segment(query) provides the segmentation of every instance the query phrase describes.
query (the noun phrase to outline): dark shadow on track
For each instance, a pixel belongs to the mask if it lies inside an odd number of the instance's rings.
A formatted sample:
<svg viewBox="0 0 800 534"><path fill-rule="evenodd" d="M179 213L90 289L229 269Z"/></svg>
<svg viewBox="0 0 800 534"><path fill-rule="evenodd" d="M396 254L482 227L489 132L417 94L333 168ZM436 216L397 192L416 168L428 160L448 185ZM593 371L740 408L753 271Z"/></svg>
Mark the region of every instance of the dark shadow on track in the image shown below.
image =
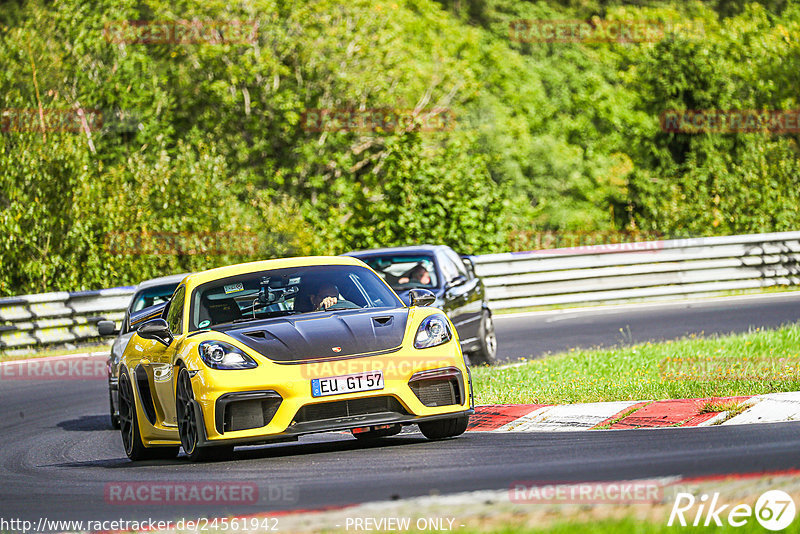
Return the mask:
<svg viewBox="0 0 800 534"><path fill-rule="evenodd" d="M297 456L304 456L312 454L316 454L355 451L366 449L384 448L409 446L415 444L430 441L420 435L413 436L401 436L381 438L371 441L360 441L353 438L322 442L268 445L263 447L249 447L235 451L231 460L249 460Z"/></svg>
<svg viewBox="0 0 800 534"><path fill-rule="evenodd" d="M73 419L60 422L56 425L66 431L108 431L119 432L112 429L110 425L109 416L107 415L84 415L77 419Z"/></svg>
<svg viewBox="0 0 800 534"><path fill-rule="evenodd" d="M307 443L299 443L289 444L285 443L261 446L252 446L236 449L231 457L195 464L191 464L183 453L174 459L152 460L133 462L124 457L113 459L57 463L39 466L44 467L78 468L95 467L110 469L138 468L154 466L197 466L201 468L205 466L245 460L266 460L276 458L286 458L298 456L307 456L315 454L337 453L370 449L386 449L430 442L431 441L419 435L380 438L373 441L362 442L353 438L329 441L318 441Z"/></svg>
<svg viewBox="0 0 800 534"><path fill-rule="evenodd" d="M36 467L50 467L73 468L88 468L95 467L111 469L127 468L134 467L166 465L180 463L176 460L158 460L138 462L131 462L128 458L124 457L114 459L100 460L68 462L48 464L41 465Z"/></svg>

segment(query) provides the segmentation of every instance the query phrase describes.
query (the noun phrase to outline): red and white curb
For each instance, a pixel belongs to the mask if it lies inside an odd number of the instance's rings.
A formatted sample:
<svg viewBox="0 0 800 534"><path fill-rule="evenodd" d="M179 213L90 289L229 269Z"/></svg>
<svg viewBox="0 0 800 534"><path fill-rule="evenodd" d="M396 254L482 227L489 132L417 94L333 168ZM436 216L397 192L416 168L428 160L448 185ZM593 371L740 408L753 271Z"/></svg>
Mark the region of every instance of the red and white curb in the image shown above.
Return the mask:
<svg viewBox="0 0 800 534"><path fill-rule="evenodd" d="M519 405L494 405L476 406L468 431L509 432L570 431L600 429L624 429L709 426L780 422L800 420L800 392L790 392L750 396L723 397L650 401L627 401L558 405L527 404ZM742 413L732 415L727 411L708 411L708 406L726 405Z"/></svg>

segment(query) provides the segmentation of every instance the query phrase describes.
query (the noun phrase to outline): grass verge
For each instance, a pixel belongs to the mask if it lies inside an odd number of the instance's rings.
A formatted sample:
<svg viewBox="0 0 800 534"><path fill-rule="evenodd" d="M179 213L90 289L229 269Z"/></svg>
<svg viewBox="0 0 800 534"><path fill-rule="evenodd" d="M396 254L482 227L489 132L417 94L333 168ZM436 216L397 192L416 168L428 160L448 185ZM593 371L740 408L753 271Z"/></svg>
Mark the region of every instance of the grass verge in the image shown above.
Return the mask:
<svg viewBox="0 0 800 534"><path fill-rule="evenodd" d="M747 334L702 338L692 337L680 340L595 350L575 350L542 359L500 368L479 367L473 368L475 400L477 404L532 403L554 404L626 400L698 398L737 396L800 390L800 323L773 330L756 330Z"/></svg>

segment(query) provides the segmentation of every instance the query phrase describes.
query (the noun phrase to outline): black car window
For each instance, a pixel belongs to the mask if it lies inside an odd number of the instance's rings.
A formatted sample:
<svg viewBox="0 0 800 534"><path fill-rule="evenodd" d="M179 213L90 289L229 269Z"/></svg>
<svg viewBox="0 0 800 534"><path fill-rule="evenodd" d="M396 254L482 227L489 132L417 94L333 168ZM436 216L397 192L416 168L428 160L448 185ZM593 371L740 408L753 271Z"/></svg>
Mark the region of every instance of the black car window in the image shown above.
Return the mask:
<svg viewBox="0 0 800 534"><path fill-rule="evenodd" d="M457 274L465 277L466 278L470 278L467 270L462 259L450 248L444 250L446 256L451 260L456 269Z"/></svg>
<svg viewBox="0 0 800 534"><path fill-rule="evenodd" d="M398 291L403 291L414 288L435 288L439 286L433 257L428 255L382 255L378 256L373 255L360 258L374 270L394 289Z"/></svg>
<svg viewBox="0 0 800 534"><path fill-rule="evenodd" d="M178 285L178 282L148 287L138 291L134 297L130 310L133 313L141 310L145 308L166 302L173 294Z"/></svg>
<svg viewBox="0 0 800 534"><path fill-rule="evenodd" d="M170 303L166 319L169 326L170 330L174 335L178 335L182 334L182 321L185 290L185 286L180 286L176 292Z"/></svg>
<svg viewBox="0 0 800 534"><path fill-rule="evenodd" d="M445 254L439 255L439 264L446 282L449 282L459 276L459 272L458 269L451 259Z"/></svg>

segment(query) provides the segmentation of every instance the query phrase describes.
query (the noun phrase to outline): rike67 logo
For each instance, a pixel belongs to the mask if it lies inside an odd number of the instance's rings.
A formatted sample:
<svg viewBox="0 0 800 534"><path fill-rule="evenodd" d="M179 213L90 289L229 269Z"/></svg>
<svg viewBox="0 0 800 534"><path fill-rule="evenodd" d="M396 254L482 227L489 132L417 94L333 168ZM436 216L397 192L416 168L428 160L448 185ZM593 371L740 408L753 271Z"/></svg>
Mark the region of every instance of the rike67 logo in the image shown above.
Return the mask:
<svg viewBox="0 0 800 534"><path fill-rule="evenodd" d="M722 526L726 523L734 527L740 527L752 522L753 518L764 528L773 531L780 531L786 529L794 520L796 513L795 503L790 495L780 490L770 490L760 496L754 507L746 504L731 505L719 503L719 492L712 495L703 494L698 498L689 493L678 493L669 517L667 526Z"/></svg>

